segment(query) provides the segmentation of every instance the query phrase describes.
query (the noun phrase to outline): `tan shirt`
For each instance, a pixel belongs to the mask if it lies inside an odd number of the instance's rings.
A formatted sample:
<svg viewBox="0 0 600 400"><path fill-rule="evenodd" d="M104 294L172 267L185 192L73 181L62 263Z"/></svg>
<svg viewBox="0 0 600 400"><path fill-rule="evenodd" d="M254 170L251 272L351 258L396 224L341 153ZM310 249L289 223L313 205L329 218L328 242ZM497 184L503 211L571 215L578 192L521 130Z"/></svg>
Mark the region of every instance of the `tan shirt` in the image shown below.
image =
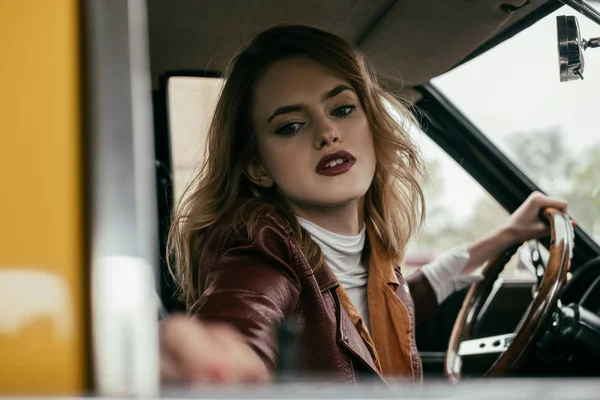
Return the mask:
<svg viewBox="0 0 600 400"><path fill-rule="evenodd" d="M341 303L372 355L373 359L381 374L388 377L407 377L414 378L415 372L413 367L415 363L411 354L411 342L415 339L410 337L414 331L413 322L406 306L396 295L396 290L400 284L394 271L393 263L386 257L369 229L367 232L371 246L371 250L369 262L369 277L367 287L368 304L371 330L371 335L367 330L363 321L341 285L336 289Z"/></svg>

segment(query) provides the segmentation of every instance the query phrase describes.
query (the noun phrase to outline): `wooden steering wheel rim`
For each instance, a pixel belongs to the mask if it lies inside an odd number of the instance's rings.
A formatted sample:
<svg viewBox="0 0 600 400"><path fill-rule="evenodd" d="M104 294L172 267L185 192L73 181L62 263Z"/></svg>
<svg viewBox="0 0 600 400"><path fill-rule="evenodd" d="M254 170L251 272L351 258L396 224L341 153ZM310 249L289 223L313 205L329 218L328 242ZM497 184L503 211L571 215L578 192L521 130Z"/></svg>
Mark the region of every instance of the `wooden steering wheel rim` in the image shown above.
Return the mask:
<svg viewBox="0 0 600 400"><path fill-rule="evenodd" d="M505 375L515 370L536 341L548 321L558 303L567 279L572 253L574 236L570 219L565 213L553 208L547 208L540 214L549 222L551 231L550 256L537 294L521 321L509 346L483 375L496 377ZM484 279L472 285L464 301L453 328L444 362L444 372L450 381L455 382L460 381L462 374L462 358L457 352L462 341L471 339L471 334L475 319L493 287L495 281L516 250L516 245L485 265L483 272Z"/></svg>

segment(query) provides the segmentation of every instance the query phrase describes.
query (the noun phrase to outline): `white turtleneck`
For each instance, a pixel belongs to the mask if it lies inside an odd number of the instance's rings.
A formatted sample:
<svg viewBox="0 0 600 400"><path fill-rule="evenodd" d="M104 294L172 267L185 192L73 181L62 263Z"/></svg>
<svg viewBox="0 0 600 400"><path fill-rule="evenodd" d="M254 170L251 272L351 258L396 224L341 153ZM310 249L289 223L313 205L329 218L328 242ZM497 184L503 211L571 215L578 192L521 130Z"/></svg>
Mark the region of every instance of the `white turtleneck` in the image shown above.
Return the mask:
<svg viewBox="0 0 600 400"><path fill-rule="evenodd" d="M342 286L346 291L352 303L358 312L369 331L370 330L367 294L368 268L362 261L362 252L364 247L366 234L364 226L357 236L347 236L333 233L303 218L296 216L299 223L311 236L313 240L320 248L326 262ZM477 270L469 275L459 274L469 260L469 254L466 245L462 245L443 254L434 261L422 267L421 270L430 283L436 296L439 305L452 293L462 289L483 278L481 272Z"/></svg>
<svg viewBox="0 0 600 400"><path fill-rule="evenodd" d="M367 296L367 291L368 269L361 260L366 236L364 226L357 236L347 236L334 233L324 229L313 223L298 216L297 218L300 224L311 236L314 242L320 247L325 261L331 269L340 283L347 293L352 303L361 317L367 328L370 329Z"/></svg>

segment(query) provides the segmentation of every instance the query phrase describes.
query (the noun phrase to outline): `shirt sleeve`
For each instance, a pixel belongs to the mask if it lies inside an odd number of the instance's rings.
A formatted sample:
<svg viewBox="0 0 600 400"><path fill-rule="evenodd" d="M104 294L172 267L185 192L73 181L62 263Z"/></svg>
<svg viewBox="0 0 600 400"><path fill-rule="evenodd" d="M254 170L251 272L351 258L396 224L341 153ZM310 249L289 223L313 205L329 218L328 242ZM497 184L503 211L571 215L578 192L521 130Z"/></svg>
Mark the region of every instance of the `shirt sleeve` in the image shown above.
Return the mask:
<svg viewBox="0 0 600 400"><path fill-rule="evenodd" d="M421 270L430 283L435 293L439 305L453 293L467 287L473 283L481 281L484 278L479 268L469 274L461 274L462 269L466 266L470 258L466 243L443 254L434 261L422 267Z"/></svg>

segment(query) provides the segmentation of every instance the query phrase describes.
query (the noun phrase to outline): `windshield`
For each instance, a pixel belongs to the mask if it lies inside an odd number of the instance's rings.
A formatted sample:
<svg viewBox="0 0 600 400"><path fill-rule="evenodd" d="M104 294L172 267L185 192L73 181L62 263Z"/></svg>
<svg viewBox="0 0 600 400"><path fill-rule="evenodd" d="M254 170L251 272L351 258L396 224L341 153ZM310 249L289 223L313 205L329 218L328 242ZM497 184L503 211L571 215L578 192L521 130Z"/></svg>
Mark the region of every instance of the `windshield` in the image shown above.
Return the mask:
<svg viewBox="0 0 600 400"><path fill-rule="evenodd" d="M433 80L432 83L530 178L546 193L563 198L569 202L570 213L579 225L599 241L600 234L600 125L598 104L600 89L600 51L589 50L585 52L586 66L583 80L560 83L559 78L556 23L556 15L576 15L579 21L582 37L586 38L600 36L600 26L568 7L563 7L524 31L471 61ZM593 6L600 8L596 1Z"/></svg>

